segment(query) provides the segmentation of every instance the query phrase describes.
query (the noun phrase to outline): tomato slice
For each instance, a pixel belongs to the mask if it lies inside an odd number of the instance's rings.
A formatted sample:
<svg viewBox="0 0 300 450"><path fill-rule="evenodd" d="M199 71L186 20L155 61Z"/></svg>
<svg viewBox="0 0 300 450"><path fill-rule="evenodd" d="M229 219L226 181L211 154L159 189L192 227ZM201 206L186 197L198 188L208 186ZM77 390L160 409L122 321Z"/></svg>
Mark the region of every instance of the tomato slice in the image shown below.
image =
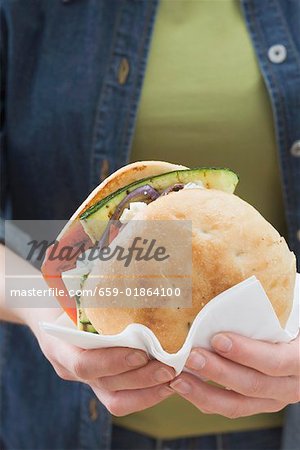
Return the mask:
<svg viewBox="0 0 300 450"><path fill-rule="evenodd" d="M57 241L47 249L44 261L41 270L44 277L49 287L62 291L64 295L59 295L58 298L59 303L75 324L77 324L77 315L75 298L70 296L66 287L62 279L62 272L69 270L75 267L78 256L85 251L93 246L92 242L79 221L74 221L66 232L59 241ZM64 258L64 252L70 248L70 251L67 258Z"/></svg>

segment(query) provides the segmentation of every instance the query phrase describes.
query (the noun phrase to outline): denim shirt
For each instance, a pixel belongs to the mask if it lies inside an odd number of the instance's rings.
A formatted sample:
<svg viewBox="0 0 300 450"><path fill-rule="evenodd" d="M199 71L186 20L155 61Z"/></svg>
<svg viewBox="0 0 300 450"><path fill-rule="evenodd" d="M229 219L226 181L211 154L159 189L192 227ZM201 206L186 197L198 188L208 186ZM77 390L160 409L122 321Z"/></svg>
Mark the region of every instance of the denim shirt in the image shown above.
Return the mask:
<svg viewBox="0 0 300 450"><path fill-rule="evenodd" d="M157 0L2 0L1 12L2 116L1 141L1 157L7 175L2 179L2 209L14 219L67 219L92 189L106 176L127 162L131 143L157 6ZM111 424L109 414L97 400L87 385L60 380L40 351L34 337L25 326L2 324L0 328L1 352L0 358L1 410L0 447L6 449L109 449ZM290 248L300 257L300 2L296 0L242 0L241 5L273 107ZM284 449L296 448L300 443L300 435L288 429L299 422L296 415L298 406L288 408ZM255 176L259 176L259 160Z"/></svg>

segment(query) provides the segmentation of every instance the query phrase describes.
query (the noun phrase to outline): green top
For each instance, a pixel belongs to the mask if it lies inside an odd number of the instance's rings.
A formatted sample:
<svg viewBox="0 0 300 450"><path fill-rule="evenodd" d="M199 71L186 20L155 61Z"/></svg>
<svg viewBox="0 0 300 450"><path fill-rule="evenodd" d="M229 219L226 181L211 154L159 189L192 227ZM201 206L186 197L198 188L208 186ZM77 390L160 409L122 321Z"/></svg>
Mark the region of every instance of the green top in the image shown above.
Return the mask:
<svg viewBox="0 0 300 450"><path fill-rule="evenodd" d="M138 115L131 160L163 160L186 165L190 167L205 166L229 167L238 173L240 177L237 194L257 208L282 234L286 234L271 106L239 5L238 0L209 1L171 0L161 0L155 25L153 38ZM193 406L181 398L174 396L145 411L114 419L118 425L159 438L172 438L230 431L272 427L282 424L282 413L266 414L233 420L218 416L202 414Z"/></svg>

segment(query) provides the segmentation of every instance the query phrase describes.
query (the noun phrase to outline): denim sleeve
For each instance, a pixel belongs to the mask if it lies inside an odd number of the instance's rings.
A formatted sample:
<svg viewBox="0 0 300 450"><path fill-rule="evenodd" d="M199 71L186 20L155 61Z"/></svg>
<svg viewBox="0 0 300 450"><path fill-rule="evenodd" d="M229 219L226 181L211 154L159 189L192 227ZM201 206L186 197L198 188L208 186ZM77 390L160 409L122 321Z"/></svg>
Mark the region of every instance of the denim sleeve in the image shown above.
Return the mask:
<svg viewBox="0 0 300 450"><path fill-rule="evenodd" d="M6 143L5 122L5 93L7 62L6 53L7 45L7 29L3 11L1 8L0 15L0 87L1 91L0 106L0 172L1 187L0 185L0 242L4 243L4 220L8 187L7 184L6 169L5 171L6 163L7 147Z"/></svg>

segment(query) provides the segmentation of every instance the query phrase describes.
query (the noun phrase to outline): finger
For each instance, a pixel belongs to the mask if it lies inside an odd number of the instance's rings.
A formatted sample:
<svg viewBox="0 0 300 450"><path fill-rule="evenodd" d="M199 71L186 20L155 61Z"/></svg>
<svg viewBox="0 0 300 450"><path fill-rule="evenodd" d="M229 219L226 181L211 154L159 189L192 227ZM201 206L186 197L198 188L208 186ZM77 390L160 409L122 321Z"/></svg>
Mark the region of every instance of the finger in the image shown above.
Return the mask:
<svg viewBox="0 0 300 450"><path fill-rule="evenodd" d="M176 392L196 406L197 408L206 413L217 414L230 418L234 418L243 417L265 412L273 412L278 411L286 405L275 400L246 397L238 393L213 386L203 382L191 374L183 373L169 385Z"/></svg>
<svg viewBox="0 0 300 450"><path fill-rule="evenodd" d="M153 360L141 368L118 375L109 377L104 377L99 380L99 386L111 391L139 389L155 386L171 380L175 377L175 373L174 369L159 362L160 361Z"/></svg>
<svg viewBox="0 0 300 450"><path fill-rule="evenodd" d="M300 351L299 338L289 343L278 343L274 344L248 338L232 333L221 333L214 336L210 342L215 351L224 357L238 363L255 369L268 375L277 376L299 375L300 371Z"/></svg>
<svg viewBox="0 0 300 450"><path fill-rule="evenodd" d="M77 378L84 380L91 380L106 376L110 376L120 374L145 365L149 360L145 352L138 350L126 348L111 348L87 350L78 349L70 345L69 351L57 352L57 360L59 364L63 366Z"/></svg>
<svg viewBox="0 0 300 450"><path fill-rule="evenodd" d="M93 390L99 399L114 416L123 416L135 412L141 411L157 404L166 398L174 394L174 391L167 386L169 385L161 385L144 389L134 390L126 390L114 392L111 392L91 384Z"/></svg>
<svg viewBox="0 0 300 450"><path fill-rule="evenodd" d="M207 379L213 381L234 391L249 397L275 399L291 403L297 402L299 397L299 379L296 377L271 377L255 370L225 359L223 357L203 349L193 349L185 366L198 375Z"/></svg>

